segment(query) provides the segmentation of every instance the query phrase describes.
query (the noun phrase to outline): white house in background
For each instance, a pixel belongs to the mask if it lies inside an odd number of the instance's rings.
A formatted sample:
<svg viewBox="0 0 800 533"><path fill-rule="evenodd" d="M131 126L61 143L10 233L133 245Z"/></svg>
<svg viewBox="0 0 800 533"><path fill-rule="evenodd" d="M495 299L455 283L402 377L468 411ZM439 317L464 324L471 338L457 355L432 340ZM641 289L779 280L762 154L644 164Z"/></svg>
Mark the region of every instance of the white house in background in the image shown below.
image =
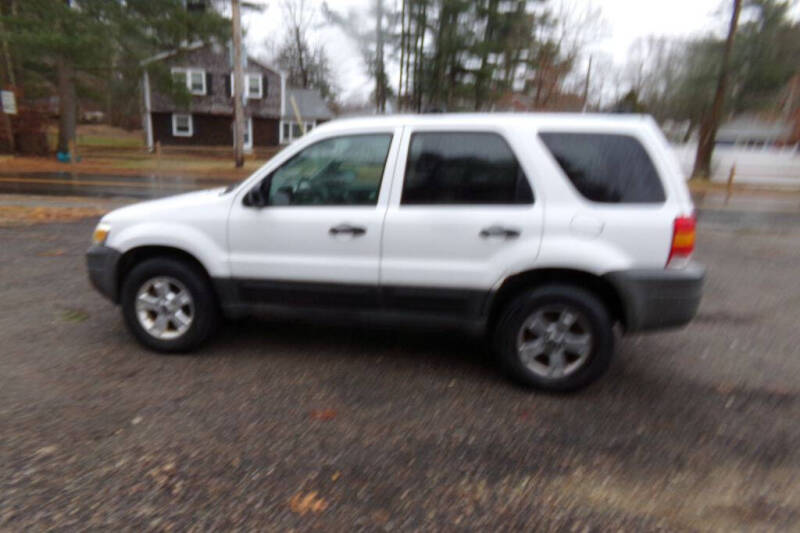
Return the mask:
<svg viewBox="0 0 800 533"><path fill-rule="evenodd" d="M717 132L716 143L722 145L729 145L749 147L778 146L790 143L793 129L790 122L779 120L768 121L752 116L741 116L723 124Z"/></svg>

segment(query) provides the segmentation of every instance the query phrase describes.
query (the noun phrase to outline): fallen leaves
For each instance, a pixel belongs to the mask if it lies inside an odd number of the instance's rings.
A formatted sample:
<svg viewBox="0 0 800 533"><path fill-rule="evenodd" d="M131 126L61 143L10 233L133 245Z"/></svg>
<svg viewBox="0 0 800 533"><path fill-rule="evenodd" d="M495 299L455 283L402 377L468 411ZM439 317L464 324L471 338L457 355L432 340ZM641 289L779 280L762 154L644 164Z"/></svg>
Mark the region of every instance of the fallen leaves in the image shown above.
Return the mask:
<svg viewBox="0 0 800 533"><path fill-rule="evenodd" d="M73 308L65 309L61 314L61 318L66 321L73 322L82 322L88 319L89 315L86 311L79 309Z"/></svg>
<svg viewBox="0 0 800 533"><path fill-rule="evenodd" d="M66 253L64 249L55 249L53 250L49 250L37 253L37 256L42 257L57 257L62 256Z"/></svg>
<svg viewBox="0 0 800 533"><path fill-rule="evenodd" d="M312 410L310 414L311 418L317 420L323 421L327 421L331 420L335 418L337 414L336 410L332 409L323 409L319 410Z"/></svg>
<svg viewBox="0 0 800 533"><path fill-rule="evenodd" d="M58 446L54 445L49 445L40 448L35 451L34 455L39 456L46 456L51 455L56 452Z"/></svg>
<svg viewBox="0 0 800 533"><path fill-rule="evenodd" d="M300 491L289 500L290 509L297 514L304 515L309 512L317 514L327 509L328 504L322 497L318 497L317 491L312 491L304 495Z"/></svg>
<svg viewBox="0 0 800 533"><path fill-rule="evenodd" d="M158 467L153 468L148 471L148 475L159 489L166 489L174 496L180 495L184 487L184 481L176 479L177 470L174 462L170 462Z"/></svg>
<svg viewBox="0 0 800 533"><path fill-rule="evenodd" d="M108 210L91 207L75 207L35 206L4 205L0 207L0 226L12 226L27 225L58 222L67 222L102 216Z"/></svg>

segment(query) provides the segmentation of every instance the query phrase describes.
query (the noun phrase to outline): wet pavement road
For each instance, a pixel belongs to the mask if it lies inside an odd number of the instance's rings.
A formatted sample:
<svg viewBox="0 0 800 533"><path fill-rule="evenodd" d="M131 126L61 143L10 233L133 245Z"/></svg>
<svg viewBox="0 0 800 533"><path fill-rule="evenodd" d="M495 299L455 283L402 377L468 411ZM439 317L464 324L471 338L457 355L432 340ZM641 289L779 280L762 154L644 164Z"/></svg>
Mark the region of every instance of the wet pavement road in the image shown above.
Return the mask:
<svg viewBox="0 0 800 533"><path fill-rule="evenodd" d="M201 177L97 175L65 172L55 173L18 173L10 174L0 172L0 194L71 196L142 200L158 198L206 188L230 185L234 180L219 178ZM724 203L724 193L699 193L694 196L701 221L733 227L769 226L776 227L800 224L800 197L792 194L763 197L740 194L732 198L731 205Z"/></svg>
<svg viewBox="0 0 800 533"><path fill-rule="evenodd" d="M0 173L0 193L62 195L104 197L127 197L141 199L157 198L205 188L228 185L235 182L235 180L220 178L207 178L148 175L144 176L112 175L103 175L65 172L36 172L34 173Z"/></svg>
<svg viewBox="0 0 800 533"><path fill-rule="evenodd" d="M373 330L252 319L225 327L208 348L192 356L165 357L142 350L125 331L118 311L89 288L82 258L94 221L0 229L0 530L216 529L353 531L410 530L670 531L793 530L800 521L800 293L800 227L729 229L701 221L698 257L710 267L707 291L697 321L680 331L623 338L609 373L599 383L575 395L558 396L522 391L500 376L476 340L444 331Z"/></svg>

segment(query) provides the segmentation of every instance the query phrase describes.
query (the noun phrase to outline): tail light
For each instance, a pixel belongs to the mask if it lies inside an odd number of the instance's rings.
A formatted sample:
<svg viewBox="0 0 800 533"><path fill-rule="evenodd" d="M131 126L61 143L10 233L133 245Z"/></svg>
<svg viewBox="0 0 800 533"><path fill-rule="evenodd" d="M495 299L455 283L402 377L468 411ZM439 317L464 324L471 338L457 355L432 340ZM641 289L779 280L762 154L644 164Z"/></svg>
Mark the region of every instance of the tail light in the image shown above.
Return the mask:
<svg viewBox="0 0 800 533"><path fill-rule="evenodd" d="M696 220L693 214L692 216L680 216L675 218L671 248L667 264L667 266L681 266L686 263L694 250L696 227Z"/></svg>

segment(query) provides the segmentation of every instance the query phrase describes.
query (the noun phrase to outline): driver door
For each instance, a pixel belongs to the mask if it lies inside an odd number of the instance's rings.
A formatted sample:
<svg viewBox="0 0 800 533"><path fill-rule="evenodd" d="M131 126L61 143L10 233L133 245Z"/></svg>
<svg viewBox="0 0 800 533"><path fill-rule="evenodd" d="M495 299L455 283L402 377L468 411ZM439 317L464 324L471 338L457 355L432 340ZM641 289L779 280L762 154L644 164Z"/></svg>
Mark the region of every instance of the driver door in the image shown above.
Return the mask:
<svg viewBox="0 0 800 533"><path fill-rule="evenodd" d="M386 128L372 132L348 135L342 134L318 140L301 150L256 185L267 205L260 207L248 206L245 198L252 186L239 192L231 211L228 228L231 273L241 299L251 303L321 306L362 305L377 304L381 232L400 135L399 128Z"/></svg>

